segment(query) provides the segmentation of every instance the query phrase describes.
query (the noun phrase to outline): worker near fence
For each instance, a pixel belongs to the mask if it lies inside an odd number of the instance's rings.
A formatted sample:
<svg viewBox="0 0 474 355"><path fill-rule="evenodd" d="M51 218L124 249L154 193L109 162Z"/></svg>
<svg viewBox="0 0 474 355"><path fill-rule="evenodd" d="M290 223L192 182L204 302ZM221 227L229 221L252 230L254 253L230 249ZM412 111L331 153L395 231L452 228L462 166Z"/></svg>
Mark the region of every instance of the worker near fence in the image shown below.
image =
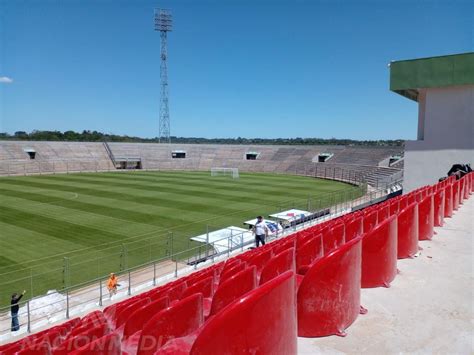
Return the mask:
<svg viewBox="0 0 474 355"><path fill-rule="evenodd" d="M21 295L16 294L18 293L13 293L11 297L11 319L12 317L11 330L14 331L18 331L20 328L20 326L18 318L19 306L18 304L21 299L26 292L26 290L24 290L21 294Z"/></svg>
<svg viewBox="0 0 474 355"><path fill-rule="evenodd" d="M111 273L109 278L107 282L107 286L109 293L109 298L110 298L117 293L117 288L119 285L117 276L113 273Z"/></svg>
<svg viewBox="0 0 474 355"><path fill-rule="evenodd" d="M268 231L269 231L268 227L264 221L262 216L258 216L256 224L254 225L253 232L255 236L256 247L259 247L259 244L265 245L265 240L268 235Z"/></svg>

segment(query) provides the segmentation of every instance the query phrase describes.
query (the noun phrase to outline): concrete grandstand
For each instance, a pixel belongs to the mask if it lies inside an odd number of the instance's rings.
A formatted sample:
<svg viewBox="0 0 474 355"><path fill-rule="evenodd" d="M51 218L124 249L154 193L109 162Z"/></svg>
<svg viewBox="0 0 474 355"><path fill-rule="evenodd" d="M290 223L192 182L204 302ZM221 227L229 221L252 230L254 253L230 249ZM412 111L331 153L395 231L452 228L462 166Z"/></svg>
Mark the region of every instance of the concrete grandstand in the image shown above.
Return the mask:
<svg viewBox="0 0 474 355"><path fill-rule="evenodd" d="M268 146L177 144L127 143L61 142L5 141L0 143L0 175L15 175L71 172L80 171L106 171L124 168L136 168L136 165L121 165L122 162L141 162L137 168L155 170L209 170L213 167L226 167L237 168L242 171L257 172L293 173L323 177L334 177L342 170L354 172L360 178L375 186L379 183L401 179L402 169L397 166L389 166L390 157L403 155L402 147L368 147L334 146ZM324 162L318 162L319 154L330 154L330 158ZM173 153L179 152L179 158Z"/></svg>

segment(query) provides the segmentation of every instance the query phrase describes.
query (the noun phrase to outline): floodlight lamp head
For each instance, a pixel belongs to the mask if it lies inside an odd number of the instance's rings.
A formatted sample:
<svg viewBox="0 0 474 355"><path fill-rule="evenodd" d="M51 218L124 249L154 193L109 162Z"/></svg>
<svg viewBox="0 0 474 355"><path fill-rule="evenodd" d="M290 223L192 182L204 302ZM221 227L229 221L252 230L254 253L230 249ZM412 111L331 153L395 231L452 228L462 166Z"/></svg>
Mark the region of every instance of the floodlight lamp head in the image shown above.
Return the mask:
<svg viewBox="0 0 474 355"><path fill-rule="evenodd" d="M155 30L157 31L164 32L168 32L172 31L172 16L170 11L166 9L155 9L155 14L154 18Z"/></svg>

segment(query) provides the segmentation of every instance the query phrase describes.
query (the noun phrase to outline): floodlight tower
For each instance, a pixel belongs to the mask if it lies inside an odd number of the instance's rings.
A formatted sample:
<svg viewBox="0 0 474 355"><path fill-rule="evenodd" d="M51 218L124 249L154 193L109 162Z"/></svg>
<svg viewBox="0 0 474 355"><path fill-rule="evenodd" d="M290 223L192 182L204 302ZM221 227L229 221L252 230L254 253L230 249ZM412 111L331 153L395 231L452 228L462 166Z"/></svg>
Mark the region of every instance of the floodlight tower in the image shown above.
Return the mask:
<svg viewBox="0 0 474 355"><path fill-rule="evenodd" d="M168 85L167 62L167 32L172 31L172 16L169 10L165 9L155 9L154 17L155 27L155 31L160 31L161 45L161 54L160 75L161 89L159 127L159 142L161 143L165 142L170 144L170 121L168 99Z"/></svg>

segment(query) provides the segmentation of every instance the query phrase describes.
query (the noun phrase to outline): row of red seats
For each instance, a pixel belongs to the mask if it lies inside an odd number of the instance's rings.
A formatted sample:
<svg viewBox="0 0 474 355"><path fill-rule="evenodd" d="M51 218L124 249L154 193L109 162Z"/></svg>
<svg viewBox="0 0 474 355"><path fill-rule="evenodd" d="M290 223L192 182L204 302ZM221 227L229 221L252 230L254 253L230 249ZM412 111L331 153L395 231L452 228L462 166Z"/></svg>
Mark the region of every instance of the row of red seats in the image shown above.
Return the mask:
<svg viewBox="0 0 474 355"><path fill-rule="evenodd" d="M450 178L442 182L320 224L252 250L106 308L102 311L93 311L82 319L73 319L61 325L30 336L18 342L0 347L2 354L86 354L90 353L111 354L233 354L253 351L257 353L296 353L296 336L311 337L334 335L345 335L345 331L365 309L360 304L360 288L389 286L397 274L397 259L412 257L419 251L418 241L433 238L435 226L441 226L474 190L474 173L459 180Z"/></svg>

